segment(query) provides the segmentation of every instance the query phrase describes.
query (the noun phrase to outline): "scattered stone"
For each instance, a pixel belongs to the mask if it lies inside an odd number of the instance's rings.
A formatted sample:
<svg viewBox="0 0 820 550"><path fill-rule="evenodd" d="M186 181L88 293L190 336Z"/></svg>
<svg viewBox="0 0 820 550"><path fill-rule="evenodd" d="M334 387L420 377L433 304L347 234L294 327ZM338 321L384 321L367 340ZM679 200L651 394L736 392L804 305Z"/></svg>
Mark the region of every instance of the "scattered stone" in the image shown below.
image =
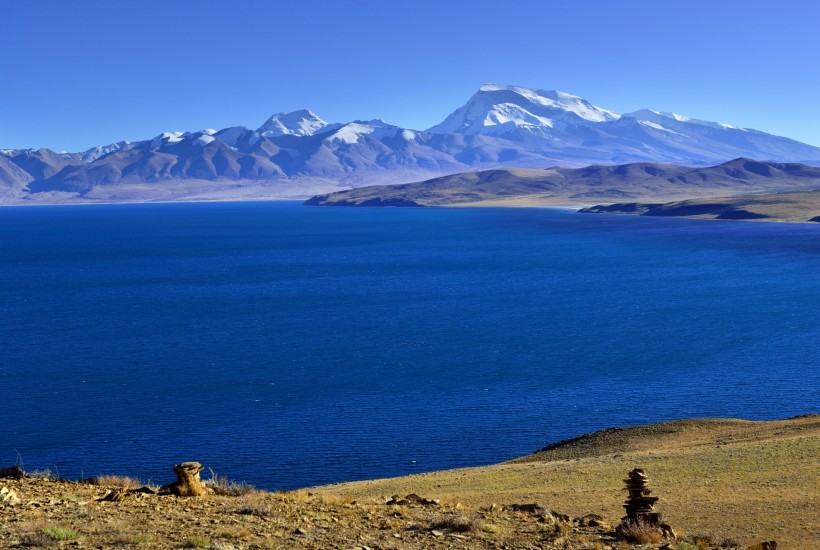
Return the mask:
<svg viewBox="0 0 820 550"><path fill-rule="evenodd" d="M20 504L21 500L15 491L6 487L2 487L0 490L0 503L8 505L13 505Z"/></svg>
<svg viewBox="0 0 820 550"><path fill-rule="evenodd" d="M597 514L587 514L587 515L573 519L573 523L575 523L582 527L586 526L591 527L609 527L609 525L603 517Z"/></svg>
<svg viewBox="0 0 820 550"><path fill-rule="evenodd" d="M556 521L571 522L570 516L553 511L536 503L530 503L528 504L514 504L503 507L505 510L510 511L524 512L537 516L543 520L549 518L550 521Z"/></svg>
<svg viewBox="0 0 820 550"><path fill-rule="evenodd" d="M25 473L19 466L15 465L13 466L4 468L0 468L0 479L21 479L26 477Z"/></svg>
<svg viewBox="0 0 820 550"><path fill-rule="evenodd" d="M515 511L528 513L536 515L552 515L550 510L536 503L532 503L528 504L513 504L505 507L510 511Z"/></svg>
<svg viewBox="0 0 820 550"><path fill-rule="evenodd" d="M384 503L387 505L411 505L434 506L440 506L440 501L436 499L429 499L421 497L415 493L407 495L403 498L397 495L393 496Z"/></svg>
<svg viewBox="0 0 820 550"><path fill-rule="evenodd" d="M432 530L431 529L431 534L436 537L440 537L444 535L444 532L439 530L434 530L436 529Z"/></svg>
<svg viewBox="0 0 820 550"><path fill-rule="evenodd" d="M159 494L170 494L178 496L202 496L208 491L200 479L200 473L203 467L199 462L184 462L174 466L173 470L177 477L177 481L163 486L160 489Z"/></svg>

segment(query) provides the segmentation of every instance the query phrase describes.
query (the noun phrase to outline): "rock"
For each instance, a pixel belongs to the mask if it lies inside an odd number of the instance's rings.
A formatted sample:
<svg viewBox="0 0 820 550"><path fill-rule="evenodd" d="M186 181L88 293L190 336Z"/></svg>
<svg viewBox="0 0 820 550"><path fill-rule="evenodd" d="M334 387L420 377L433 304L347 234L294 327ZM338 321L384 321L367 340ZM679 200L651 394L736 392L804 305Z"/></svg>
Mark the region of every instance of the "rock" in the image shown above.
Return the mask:
<svg viewBox="0 0 820 550"><path fill-rule="evenodd" d="M602 526L607 525L605 520L602 516L595 514L587 514L587 515L580 517L574 519L573 522L578 524L580 526L598 527Z"/></svg>
<svg viewBox="0 0 820 550"><path fill-rule="evenodd" d="M8 505L13 505L20 504L21 500L15 491L6 487L2 487L0 490L0 503Z"/></svg>
<svg viewBox="0 0 820 550"><path fill-rule="evenodd" d="M127 498L128 494L126 490L120 488L116 488L106 492L104 496L98 499L97 498L97 502L120 502L126 498Z"/></svg>
<svg viewBox="0 0 820 550"><path fill-rule="evenodd" d="M172 494L178 496L202 496L208 491L200 479L200 473L203 467L199 462L184 462L173 466L174 473L177 475L177 481L166 485L160 488L159 494Z"/></svg>
<svg viewBox="0 0 820 550"><path fill-rule="evenodd" d="M660 530L661 528L662 535L665 539L672 540L677 540L677 535L669 524L663 523L659 525Z"/></svg>
<svg viewBox="0 0 820 550"><path fill-rule="evenodd" d="M757 544L748 547L748 550L776 550L778 546L777 541L764 541Z"/></svg>
<svg viewBox="0 0 820 550"><path fill-rule="evenodd" d="M413 493L407 495L403 498L397 495L393 496L384 503L387 505L411 505L434 506L439 506L440 502L439 500L423 498L418 495Z"/></svg>
<svg viewBox="0 0 820 550"><path fill-rule="evenodd" d="M19 466L15 465L13 466L4 468L0 468L0 479L4 478L9 479L21 479L26 477L25 473Z"/></svg>

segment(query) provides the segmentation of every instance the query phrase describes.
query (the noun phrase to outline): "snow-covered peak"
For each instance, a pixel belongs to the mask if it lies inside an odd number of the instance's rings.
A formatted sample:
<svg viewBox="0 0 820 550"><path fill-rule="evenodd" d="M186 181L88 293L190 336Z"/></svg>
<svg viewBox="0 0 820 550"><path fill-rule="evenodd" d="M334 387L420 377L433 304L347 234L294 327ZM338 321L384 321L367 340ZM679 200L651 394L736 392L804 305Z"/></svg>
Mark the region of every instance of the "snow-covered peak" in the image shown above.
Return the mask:
<svg viewBox="0 0 820 550"><path fill-rule="evenodd" d="M615 112L597 107L577 96L563 92L531 89L523 87L493 84L484 84L465 105L454 112L441 123L428 130L436 133L501 134L518 129L547 132L559 121L570 123L593 123L617 120L620 116Z"/></svg>
<svg viewBox="0 0 820 550"><path fill-rule="evenodd" d="M342 125L335 131L327 135L326 140L330 141L334 141L338 140L350 144L357 143L363 135L367 135L378 140L395 137L396 135L400 134L402 138L408 141L412 141L416 139L417 135L415 131L403 129L397 126L389 124L380 119L372 119L374 120L364 121L358 120Z"/></svg>
<svg viewBox="0 0 820 550"><path fill-rule="evenodd" d="M303 109L288 113L280 112L270 117L257 131L260 134L267 137L274 137L285 135L310 136L329 125L310 110Z"/></svg>

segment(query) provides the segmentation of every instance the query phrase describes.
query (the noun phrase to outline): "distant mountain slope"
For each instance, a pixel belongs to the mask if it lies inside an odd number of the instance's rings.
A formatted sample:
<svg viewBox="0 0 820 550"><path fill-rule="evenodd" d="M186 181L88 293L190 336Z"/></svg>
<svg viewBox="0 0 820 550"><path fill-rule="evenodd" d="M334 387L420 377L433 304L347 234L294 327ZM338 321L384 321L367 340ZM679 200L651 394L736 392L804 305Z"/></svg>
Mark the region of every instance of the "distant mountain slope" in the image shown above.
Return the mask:
<svg viewBox="0 0 820 550"><path fill-rule="evenodd" d="M545 170L500 169L447 176L417 183L389 186L371 186L313 197L305 204L341 206L414 206L501 205L587 205L591 203L659 200L679 200L692 198L774 192L820 190L820 168L794 163L770 163L741 158L717 166L697 168L661 164L639 163L614 166L595 165L577 169L554 168Z"/></svg>
<svg viewBox="0 0 820 550"><path fill-rule="evenodd" d="M378 120L358 120L346 123L328 123L308 109L273 115L256 130L240 127L190 132L167 132L149 140L97 146L81 153L58 153L48 150L0 150L0 196L6 202L112 200L116 201L309 196L318 189L329 191L375 184L395 184L472 171L500 168L544 169L551 166L578 167L592 164L657 163L704 166L743 156L763 161L820 163L820 148L753 130L645 109L621 115L564 92L487 84L439 124L425 131L406 129Z"/></svg>

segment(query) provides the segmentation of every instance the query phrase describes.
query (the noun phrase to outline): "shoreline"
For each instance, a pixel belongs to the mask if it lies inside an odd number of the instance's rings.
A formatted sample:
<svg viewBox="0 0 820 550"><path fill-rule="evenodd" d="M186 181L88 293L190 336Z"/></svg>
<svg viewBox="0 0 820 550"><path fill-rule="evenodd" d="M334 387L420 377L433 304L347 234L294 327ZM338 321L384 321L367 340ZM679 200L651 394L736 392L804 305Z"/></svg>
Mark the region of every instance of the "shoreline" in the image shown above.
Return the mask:
<svg viewBox="0 0 820 550"><path fill-rule="evenodd" d="M574 204L563 202L552 204L540 204L527 201L502 201L502 205L494 201L484 201L479 203L470 203L424 206L421 208L470 209L500 208L505 209L529 209L556 210L581 214L597 214L651 218L669 218L708 221L739 222L756 222L767 223L815 225L819 222L808 220L797 220L779 217L767 217L744 219L721 219L716 217L703 215L643 215L633 212L604 211L592 212L582 212L582 210L601 206L589 203ZM328 205L304 205L305 197L293 198L266 198L211 199L123 201L47 202L40 203L0 202L0 209L4 208L94 206L170 204L262 203L271 202L275 203L298 202L303 206L330 206ZM356 208L358 207L344 204L342 208ZM613 203L604 207L616 206L621 203ZM384 208L402 208L400 207L380 207Z"/></svg>

